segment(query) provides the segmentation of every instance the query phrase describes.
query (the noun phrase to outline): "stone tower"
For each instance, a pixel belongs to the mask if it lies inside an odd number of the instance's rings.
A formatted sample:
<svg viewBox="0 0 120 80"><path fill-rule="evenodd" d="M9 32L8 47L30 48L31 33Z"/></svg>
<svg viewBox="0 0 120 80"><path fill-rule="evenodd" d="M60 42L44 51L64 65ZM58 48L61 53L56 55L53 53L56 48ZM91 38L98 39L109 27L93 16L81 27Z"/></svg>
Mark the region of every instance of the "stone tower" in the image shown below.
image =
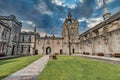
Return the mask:
<svg viewBox="0 0 120 80"><path fill-rule="evenodd" d="M108 10L107 6L105 2L105 0L103 0L103 6L104 10L103 15L104 20L106 20L110 18L111 16L111 14Z"/></svg>
<svg viewBox="0 0 120 80"><path fill-rule="evenodd" d="M77 42L78 42L79 34L79 27L78 29L79 24L78 20L74 18L73 19L71 13L69 10L67 17L64 22L63 27L62 38L63 36L64 40L63 43L65 44L63 44L66 49L68 49L66 48L70 49L64 52L67 53L71 54L73 52L71 51L70 51L72 47L73 44ZM70 52L67 52L68 51Z"/></svg>

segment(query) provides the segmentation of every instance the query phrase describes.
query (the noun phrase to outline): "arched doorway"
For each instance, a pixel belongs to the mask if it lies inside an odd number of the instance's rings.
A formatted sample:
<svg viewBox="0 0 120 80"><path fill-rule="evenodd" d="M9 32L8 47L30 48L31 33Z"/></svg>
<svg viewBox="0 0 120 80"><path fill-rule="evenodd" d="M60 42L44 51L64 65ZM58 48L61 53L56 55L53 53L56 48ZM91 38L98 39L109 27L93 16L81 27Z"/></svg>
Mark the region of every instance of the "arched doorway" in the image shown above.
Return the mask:
<svg viewBox="0 0 120 80"><path fill-rule="evenodd" d="M47 55L51 53L51 47L47 47L46 49L46 53Z"/></svg>

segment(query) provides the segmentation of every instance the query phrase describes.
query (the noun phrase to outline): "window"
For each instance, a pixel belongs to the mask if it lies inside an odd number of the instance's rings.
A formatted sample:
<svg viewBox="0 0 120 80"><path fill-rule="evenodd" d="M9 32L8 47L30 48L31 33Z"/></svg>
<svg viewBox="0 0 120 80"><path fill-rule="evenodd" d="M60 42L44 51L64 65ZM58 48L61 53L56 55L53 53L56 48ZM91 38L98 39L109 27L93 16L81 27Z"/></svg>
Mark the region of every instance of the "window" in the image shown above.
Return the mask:
<svg viewBox="0 0 120 80"><path fill-rule="evenodd" d="M0 52L4 52L5 50L5 44L0 43Z"/></svg>
<svg viewBox="0 0 120 80"><path fill-rule="evenodd" d="M16 41L17 39L17 33L15 33L13 40Z"/></svg>
<svg viewBox="0 0 120 80"><path fill-rule="evenodd" d="M29 44L28 49L28 53L30 53L30 50L31 46Z"/></svg>
<svg viewBox="0 0 120 80"><path fill-rule="evenodd" d="M50 44L50 41L48 39L47 44Z"/></svg>
<svg viewBox="0 0 120 80"><path fill-rule="evenodd" d="M5 44L3 44L2 48L2 52L4 52L5 48Z"/></svg>
<svg viewBox="0 0 120 80"><path fill-rule="evenodd" d="M60 43L61 42L57 41L57 45L60 45Z"/></svg>
<svg viewBox="0 0 120 80"><path fill-rule="evenodd" d="M24 34L22 37L22 42L24 42Z"/></svg>
<svg viewBox="0 0 120 80"><path fill-rule="evenodd" d="M0 53L2 49L2 43L0 43Z"/></svg>
<svg viewBox="0 0 120 80"><path fill-rule="evenodd" d="M29 36L29 42L31 42L31 36Z"/></svg>
<svg viewBox="0 0 120 80"><path fill-rule="evenodd" d="M2 37L5 38L7 37L7 34L8 30L4 28L2 32Z"/></svg>
<svg viewBox="0 0 120 80"><path fill-rule="evenodd" d="M38 40L38 45L40 45L40 40Z"/></svg>
<svg viewBox="0 0 120 80"><path fill-rule="evenodd" d="M21 51L19 52L23 53L23 45L21 45Z"/></svg>

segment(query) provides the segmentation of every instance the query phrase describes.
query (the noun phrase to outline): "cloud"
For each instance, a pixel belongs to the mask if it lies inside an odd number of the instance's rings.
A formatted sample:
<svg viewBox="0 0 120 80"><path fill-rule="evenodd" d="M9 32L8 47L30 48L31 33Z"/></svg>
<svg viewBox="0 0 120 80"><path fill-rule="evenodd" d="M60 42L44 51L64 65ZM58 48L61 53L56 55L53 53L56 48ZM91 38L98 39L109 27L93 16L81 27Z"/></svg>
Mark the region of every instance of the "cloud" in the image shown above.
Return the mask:
<svg viewBox="0 0 120 80"><path fill-rule="evenodd" d="M103 18L101 17L97 17L99 18L93 18L85 19L87 18L82 18L77 21L81 22L79 23L84 22L87 24L86 27L90 28L94 27L98 24L103 21ZM83 29L83 28L82 27L82 29Z"/></svg>
<svg viewBox="0 0 120 80"><path fill-rule="evenodd" d="M95 9L98 9L102 7L103 5L103 0L96 0L97 6L96 5ZM105 0L106 2L106 4L108 4L114 1L115 0Z"/></svg>
<svg viewBox="0 0 120 80"><path fill-rule="evenodd" d="M82 0L71 0L73 1L69 0L52 0L52 4L53 3L59 6L66 7L71 9L75 9L77 6L76 2L77 4L78 2L81 3L84 1Z"/></svg>
<svg viewBox="0 0 120 80"><path fill-rule="evenodd" d="M87 23L89 28L95 27L96 25L103 21L103 18L101 17L97 17L99 18L91 18L86 20Z"/></svg>
<svg viewBox="0 0 120 80"><path fill-rule="evenodd" d="M59 6L62 6L63 4L62 0L52 0L52 3L54 3Z"/></svg>
<svg viewBox="0 0 120 80"><path fill-rule="evenodd" d="M21 21L21 22L29 25L33 27L37 26L31 21Z"/></svg>
<svg viewBox="0 0 120 80"><path fill-rule="evenodd" d="M97 0L0 0L0 14L4 16L5 15L9 16L8 15L12 14L16 16L18 20L23 21L22 24L23 24L22 29L25 30L33 30L33 27L32 27L35 23L35 27L36 25L38 31L42 33L51 34L55 34L60 36L61 34L64 20L66 17L69 9L71 11L73 18L77 18L80 22L81 23L85 25L79 28L83 29L82 30L82 32L86 31L87 29L92 27L101 21L102 17L102 4ZM107 3L108 3L108 7L112 13L118 12L120 3L119 2L120 0L108 0ZM98 9L94 9L97 7L98 7ZM100 18L101 15L101 20Z"/></svg>
<svg viewBox="0 0 120 80"><path fill-rule="evenodd" d="M35 9L37 9L41 14L45 14L52 15L52 13L48 8L44 1L40 1L38 5L35 5Z"/></svg>

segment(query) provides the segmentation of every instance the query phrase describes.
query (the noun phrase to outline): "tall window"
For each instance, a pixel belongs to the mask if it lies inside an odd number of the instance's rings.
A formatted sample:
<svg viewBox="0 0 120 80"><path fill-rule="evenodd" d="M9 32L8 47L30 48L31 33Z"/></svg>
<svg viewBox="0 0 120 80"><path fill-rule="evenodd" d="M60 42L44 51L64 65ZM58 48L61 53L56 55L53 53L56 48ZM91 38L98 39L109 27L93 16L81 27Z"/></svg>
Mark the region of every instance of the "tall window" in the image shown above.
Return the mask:
<svg viewBox="0 0 120 80"><path fill-rule="evenodd" d="M18 40L17 39L17 34L16 32L13 38L14 41Z"/></svg>
<svg viewBox="0 0 120 80"><path fill-rule="evenodd" d="M5 52L5 50L6 44L0 43L0 51L1 53Z"/></svg>
<svg viewBox="0 0 120 80"><path fill-rule="evenodd" d="M24 34L22 37L22 42L24 42Z"/></svg>
<svg viewBox="0 0 120 80"><path fill-rule="evenodd" d="M2 43L0 43L0 53L2 50Z"/></svg>
<svg viewBox="0 0 120 80"><path fill-rule="evenodd" d="M57 45L60 45L60 43L61 42L57 41Z"/></svg>
<svg viewBox="0 0 120 80"><path fill-rule="evenodd" d="M29 37L29 42L31 42L31 34Z"/></svg>
<svg viewBox="0 0 120 80"><path fill-rule="evenodd" d="M2 32L2 37L5 38L7 37L7 34L8 30L4 28Z"/></svg>
<svg viewBox="0 0 120 80"><path fill-rule="evenodd" d="M50 44L50 40L48 40L47 42L48 46Z"/></svg>
<svg viewBox="0 0 120 80"><path fill-rule="evenodd" d="M30 50L31 46L29 44L28 49L28 53L30 53Z"/></svg>
<svg viewBox="0 0 120 80"><path fill-rule="evenodd" d="M23 45L21 45L21 51L19 52L23 53Z"/></svg>

